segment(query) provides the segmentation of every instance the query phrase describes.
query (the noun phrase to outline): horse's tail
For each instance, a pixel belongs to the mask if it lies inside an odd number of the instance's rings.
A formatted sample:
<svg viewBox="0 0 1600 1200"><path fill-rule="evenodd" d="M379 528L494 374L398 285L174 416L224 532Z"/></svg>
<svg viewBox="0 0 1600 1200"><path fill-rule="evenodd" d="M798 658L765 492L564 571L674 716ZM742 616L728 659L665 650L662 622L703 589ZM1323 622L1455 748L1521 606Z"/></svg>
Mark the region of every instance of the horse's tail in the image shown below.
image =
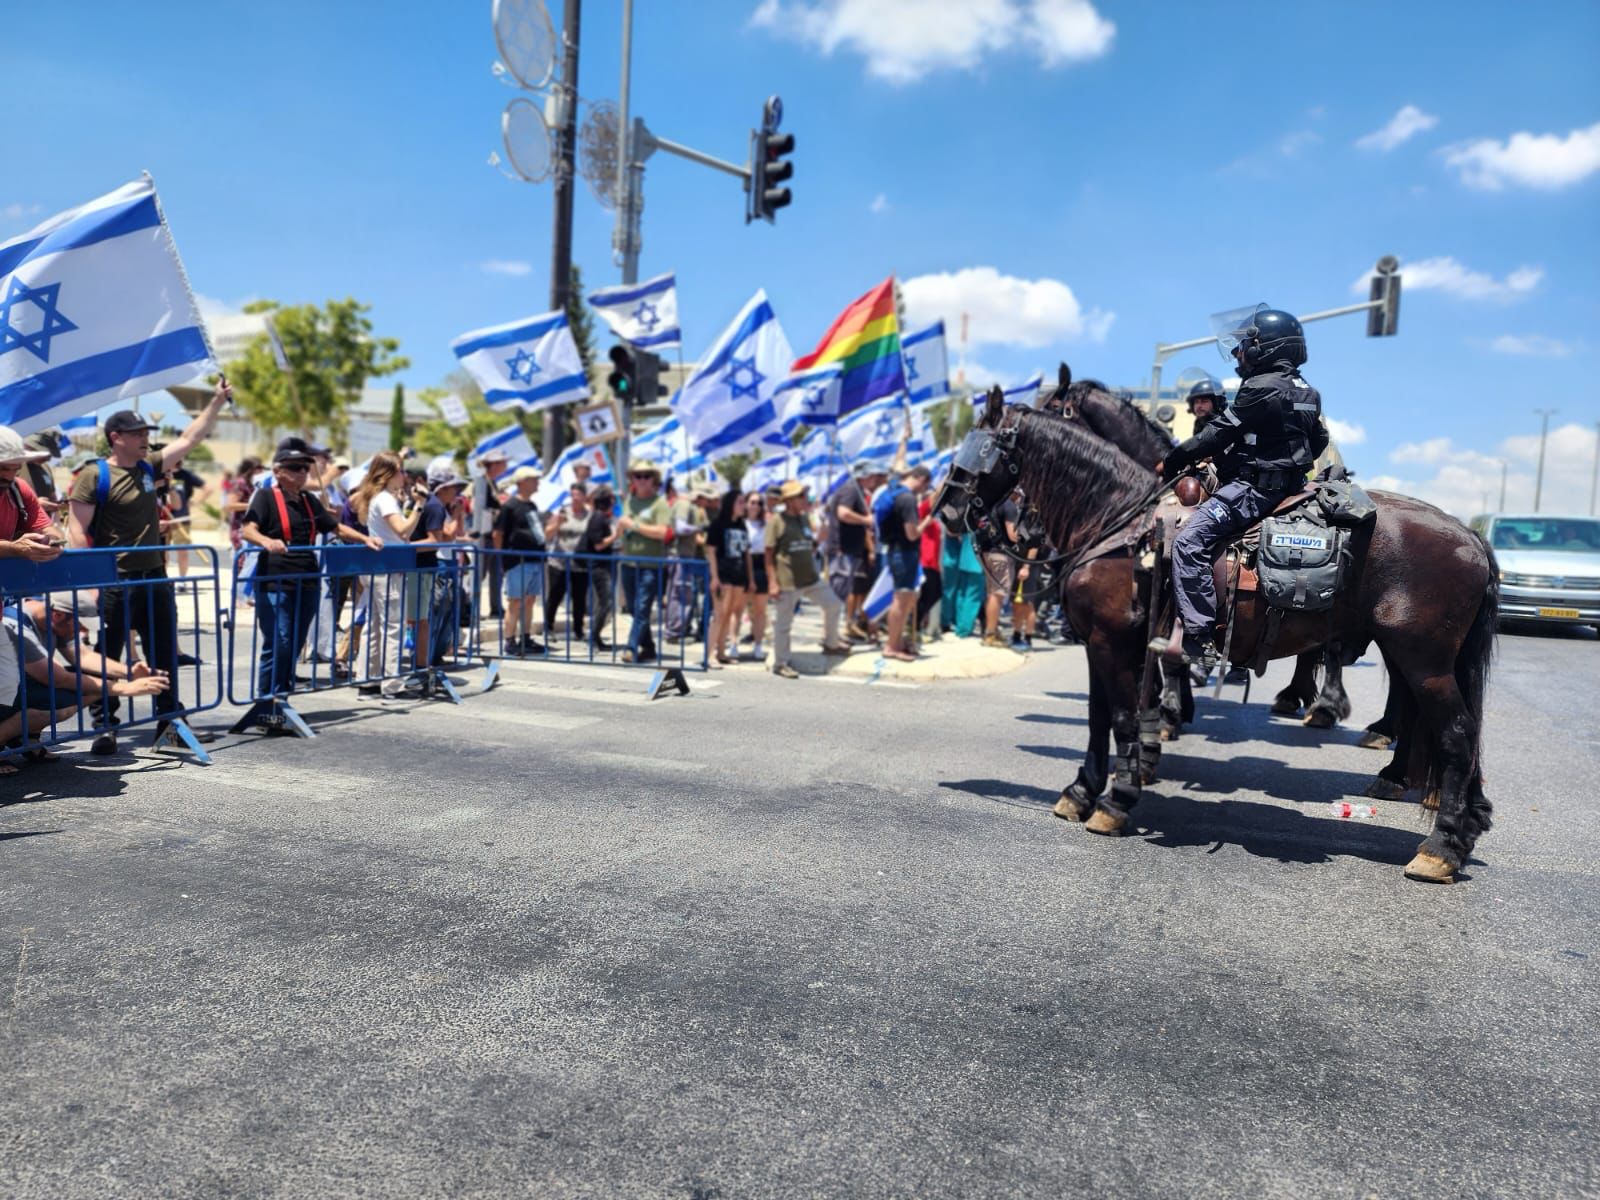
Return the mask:
<svg viewBox="0 0 1600 1200"><path fill-rule="evenodd" d="M1489 564L1490 576L1476 616L1456 656L1455 671L1457 686L1472 722L1472 769L1467 791L1468 813L1478 835L1490 829L1492 805L1484 793L1481 765L1482 730L1485 695L1496 646L1499 606L1499 570L1493 551L1479 534ZM1437 756L1431 756L1426 793L1436 793L1440 783L1439 775L1442 766Z"/></svg>

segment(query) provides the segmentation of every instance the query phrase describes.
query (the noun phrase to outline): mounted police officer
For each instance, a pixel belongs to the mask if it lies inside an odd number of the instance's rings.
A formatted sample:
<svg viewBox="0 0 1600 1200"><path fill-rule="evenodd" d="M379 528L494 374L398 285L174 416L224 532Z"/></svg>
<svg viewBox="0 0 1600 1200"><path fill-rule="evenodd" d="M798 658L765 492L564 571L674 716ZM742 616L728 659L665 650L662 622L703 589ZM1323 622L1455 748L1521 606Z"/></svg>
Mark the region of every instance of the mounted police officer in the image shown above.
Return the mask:
<svg viewBox="0 0 1600 1200"><path fill-rule="evenodd" d="M1217 464L1223 485L1184 524L1173 546L1173 569L1177 602L1183 629L1183 654L1202 681L1219 656L1215 641L1216 597L1212 565L1223 548L1303 486L1309 468L1326 447L1329 439L1321 417L1320 394L1300 376L1299 367L1308 359L1302 325L1293 315L1262 305L1242 313L1224 314L1219 320L1218 347L1237 362L1241 384L1233 405L1201 425L1158 466L1158 472L1169 481L1196 462L1209 458Z"/></svg>

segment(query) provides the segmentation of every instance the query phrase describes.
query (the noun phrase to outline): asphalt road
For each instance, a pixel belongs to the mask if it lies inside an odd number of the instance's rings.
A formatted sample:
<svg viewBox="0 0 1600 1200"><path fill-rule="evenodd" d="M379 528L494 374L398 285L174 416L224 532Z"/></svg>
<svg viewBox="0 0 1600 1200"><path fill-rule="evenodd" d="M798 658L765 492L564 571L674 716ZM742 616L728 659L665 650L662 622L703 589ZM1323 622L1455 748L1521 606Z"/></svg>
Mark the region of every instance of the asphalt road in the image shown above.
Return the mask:
<svg viewBox="0 0 1600 1200"><path fill-rule="evenodd" d="M1586 634L1505 637L1491 691L1485 762L1497 820L1460 884L1430 888L1401 878L1424 827L1416 805L1385 802L1373 823L1335 820L1328 802L1356 796L1385 758L1353 747L1353 730L1315 732L1265 715L1277 666L1247 706L1208 700L1137 812L1137 836L1100 840L1048 813L1084 745L1086 676L1080 651L1050 651L1004 678L912 688L724 673L691 696L641 704L636 679L527 668L491 695L395 710L336 694L306 702L318 740L228 738L210 769L142 757L28 769L0 798L0 1197L821 1197L1598 1195L1600 889L1597 885L1600 642ZM1382 709L1381 670L1350 670L1358 728Z"/></svg>

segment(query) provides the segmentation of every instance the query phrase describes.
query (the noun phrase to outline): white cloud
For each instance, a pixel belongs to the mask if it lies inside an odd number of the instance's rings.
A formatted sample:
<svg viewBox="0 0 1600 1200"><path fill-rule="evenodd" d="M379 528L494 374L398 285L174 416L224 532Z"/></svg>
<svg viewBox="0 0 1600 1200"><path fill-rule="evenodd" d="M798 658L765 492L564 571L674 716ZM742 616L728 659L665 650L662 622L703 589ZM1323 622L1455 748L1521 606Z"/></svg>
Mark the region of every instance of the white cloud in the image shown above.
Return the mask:
<svg viewBox="0 0 1600 1200"><path fill-rule="evenodd" d="M531 264L525 261L492 259L480 264L480 270L486 273L517 277L527 276L532 270Z"/></svg>
<svg viewBox="0 0 1600 1200"><path fill-rule="evenodd" d="M1447 165L1456 169L1465 184L1478 189L1496 191L1511 185L1547 190L1555 190L1571 185L1600 170L1600 122L1584 129L1573 130L1565 136L1517 132L1504 142L1493 139L1483 139L1450 147L1443 151Z"/></svg>
<svg viewBox="0 0 1600 1200"><path fill-rule="evenodd" d="M1333 440L1342 447L1357 445L1365 442L1367 436L1364 427L1355 423L1342 421L1336 418L1325 418L1325 423Z"/></svg>
<svg viewBox="0 0 1600 1200"><path fill-rule="evenodd" d="M0 208L0 219L11 221L20 220L25 217L36 215L41 212L40 204L25 205L20 202L13 202Z"/></svg>
<svg viewBox="0 0 1600 1200"><path fill-rule="evenodd" d="M884 193L878 193L871 202L868 207L870 212L876 215L884 214L890 211L891 205L887 197Z"/></svg>
<svg viewBox="0 0 1600 1200"><path fill-rule="evenodd" d="M1357 148L1382 152L1391 151L1417 134L1428 131L1438 124L1438 116L1427 113L1413 105L1408 104L1401 107L1383 127L1358 139L1355 143Z"/></svg>
<svg viewBox="0 0 1600 1200"><path fill-rule="evenodd" d="M1032 280L1000 274L995 268L984 266L905 279L902 288L908 322L913 329L943 317L953 337L960 326L963 313L968 317L968 346L999 345L1038 347L1062 340L1104 341L1115 315L1095 308L1085 312L1068 284L1047 278Z"/></svg>
<svg viewBox="0 0 1600 1200"><path fill-rule="evenodd" d="M762 0L751 18L751 24L806 43L829 55L842 48L864 57L869 75L896 84L907 84L937 69L973 69L988 54L1020 49L1034 53L1046 67L1093 59L1108 52L1116 26L1101 16L1089 0Z"/></svg>
<svg viewBox="0 0 1600 1200"><path fill-rule="evenodd" d="M1303 150L1320 143L1322 139L1321 135L1311 130L1298 130L1290 133L1281 138L1278 144L1279 153L1285 157L1295 157Z"/></svg>
<svg viewBox="0 0 1600 1200"><path fill-rule="evenodd" d="M1503 279L1470 269L1449 255L1402 263L1400 271L1404 293L1422 290L1438 290L1460 299L1508 302L1522 297L1533 291L1543 279L1543 268L1524 265L1512 271ZM1370 275L1365 274L1352 283L1350 290L1354 295L1368 295Z"/></svg>
<svg viewBox="0 0 1600 1200"><path fill-rule="evenodd" d="M1532 510L1540 440L1537 431L1507 438L1492 455L1457 446L1448 436L1398 447L1389 457L1398 464L1435 468L1432 473L1380 474L1362 478L1363 486L1414 495L1462 518L1499 508L1503 461L1506 465L1506 508ZM1541 505L1544 512L1587 513L1590 478L1597 436L1593 427L1570 422L1549 431Z"/></svg>
<svg viewBox="0 0 1600 1200"><path fill-rule="evenodd" d="M1564 358L1574 353L1577 348L1573 344L1541 334L1523 335L1500 335L1489 342L1489 348L1496 353L1535 357Z"/></svg>

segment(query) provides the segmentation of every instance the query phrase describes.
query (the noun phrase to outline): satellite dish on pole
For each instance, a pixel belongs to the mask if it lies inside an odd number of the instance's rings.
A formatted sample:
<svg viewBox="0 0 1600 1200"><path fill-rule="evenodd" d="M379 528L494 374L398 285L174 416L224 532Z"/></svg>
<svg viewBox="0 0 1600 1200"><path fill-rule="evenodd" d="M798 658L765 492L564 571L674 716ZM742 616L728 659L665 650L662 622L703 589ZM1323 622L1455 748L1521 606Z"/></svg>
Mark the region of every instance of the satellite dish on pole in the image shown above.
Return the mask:
<svg viewBox="0 0 1600 1200"><path fill-rule="evenodd" d="M523 87L536 90L548 84L554 70L556 41L552 23L543 0L493 0L493 27L496 44L502 60L511 73Z"/></svg>
<svg viewBox="0 0 1600 1200"><path fill-rule="evenodd" d="M502 136L507 158L513 168L523 180L533 183L541 182L550 176L553 167L552 136L539 107L528 98L520 97L508 103L502 114Z"/></svg>
<svg viewBox="0 0 1600 1200"><path fill-rule="evenodd" d="M591 104L578 136L581 172L599 203L610 210L617 207L616 187L619 150L619 114L615 105L607 100Z"/></svg>

